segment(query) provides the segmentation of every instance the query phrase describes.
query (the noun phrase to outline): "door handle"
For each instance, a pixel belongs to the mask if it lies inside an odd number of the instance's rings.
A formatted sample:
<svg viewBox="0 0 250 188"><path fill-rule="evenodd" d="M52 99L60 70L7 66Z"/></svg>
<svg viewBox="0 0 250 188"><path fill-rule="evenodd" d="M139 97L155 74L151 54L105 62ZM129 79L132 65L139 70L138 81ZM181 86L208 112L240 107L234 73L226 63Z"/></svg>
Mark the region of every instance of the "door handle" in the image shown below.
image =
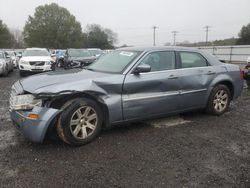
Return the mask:
<svg viewBox="0 0 250 188"><path fill-rule="evenodd" d="M171 75L167 78L170 79L177 79L178 77L179 76Z"/></svg>
<svg viewBox="0 0 250 188"><path fill-rule="evenodd" d="M208 75L213 75L217 73L213 71L209 71L205 74Z"/></svg>

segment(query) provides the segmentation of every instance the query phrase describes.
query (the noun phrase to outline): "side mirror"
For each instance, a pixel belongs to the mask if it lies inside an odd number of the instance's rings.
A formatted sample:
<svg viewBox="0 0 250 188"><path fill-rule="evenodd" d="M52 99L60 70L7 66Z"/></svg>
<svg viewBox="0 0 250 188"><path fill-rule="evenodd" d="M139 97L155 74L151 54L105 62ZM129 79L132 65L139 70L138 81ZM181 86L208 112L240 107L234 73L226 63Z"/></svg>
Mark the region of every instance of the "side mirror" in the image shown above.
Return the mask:
<svg viewBox="0 0 250 188"><path fill-rule="evenodd" d="M22 56L22 54L20 53L16 55L18 56L17 57L21 58Z"/></svg>
<svg viewBox="0 0 250 188"><path fill-rule="evenodd" d="M148 72L152 71L151 70L151 66L147 64L141 64L135 68L134 73L135 74L143 73Z"/></svg>

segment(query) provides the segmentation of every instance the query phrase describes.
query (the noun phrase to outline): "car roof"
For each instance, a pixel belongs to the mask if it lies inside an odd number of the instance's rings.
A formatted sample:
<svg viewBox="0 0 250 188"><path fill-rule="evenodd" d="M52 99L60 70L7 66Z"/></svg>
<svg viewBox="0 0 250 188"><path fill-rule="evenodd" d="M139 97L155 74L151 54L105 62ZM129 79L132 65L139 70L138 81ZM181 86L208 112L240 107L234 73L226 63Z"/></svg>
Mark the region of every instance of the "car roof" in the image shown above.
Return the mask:
<svg viewBox="0 0 250 188"><path fill-rule="evenodd" d="M186 47L174 46L156 46L158 47L152 46L154 47L150 46L152 47L130 47L120 48L116 50L127 50L131 51L129 50L134 51L147 51L162 50L181 50L186 51L184 50L191 51L197 51L195 52L199 51L198 49L190 47Z"/></svg>

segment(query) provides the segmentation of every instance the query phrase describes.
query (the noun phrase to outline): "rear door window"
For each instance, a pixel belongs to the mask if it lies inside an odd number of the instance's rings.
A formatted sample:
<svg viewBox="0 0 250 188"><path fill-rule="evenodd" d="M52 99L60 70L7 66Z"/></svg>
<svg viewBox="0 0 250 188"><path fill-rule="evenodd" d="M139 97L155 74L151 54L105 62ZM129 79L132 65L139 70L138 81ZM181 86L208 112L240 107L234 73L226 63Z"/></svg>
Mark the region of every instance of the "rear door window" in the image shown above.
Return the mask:
<svg viewBox="0 0 250 188"><path fill-rule="evenodd" d="M203 67L208 66L207 60L200 54L195 52L179 52L181 60L182 66L182 68L188 68L199 67Z"/></svg>

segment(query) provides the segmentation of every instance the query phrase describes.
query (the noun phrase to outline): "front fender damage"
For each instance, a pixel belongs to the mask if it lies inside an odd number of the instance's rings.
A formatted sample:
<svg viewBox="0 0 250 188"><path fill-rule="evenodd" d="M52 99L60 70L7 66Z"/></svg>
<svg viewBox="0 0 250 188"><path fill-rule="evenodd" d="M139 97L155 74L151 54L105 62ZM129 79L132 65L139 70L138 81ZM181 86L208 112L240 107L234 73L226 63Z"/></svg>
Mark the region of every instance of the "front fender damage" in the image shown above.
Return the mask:
<svg viewBox="0 0 250 188"><path fill-rule="evenodd" d="M51 108L41 107L35 107L30 111L17 111L13 110L10 114L14 124L19 131L28 139L33 142L39 143L43 142L47 131L49 126L55 117L59 114L60 114L61 110ZM40 117L37 119L31 119L27 116L31 113L35 113Z"/></svg>

